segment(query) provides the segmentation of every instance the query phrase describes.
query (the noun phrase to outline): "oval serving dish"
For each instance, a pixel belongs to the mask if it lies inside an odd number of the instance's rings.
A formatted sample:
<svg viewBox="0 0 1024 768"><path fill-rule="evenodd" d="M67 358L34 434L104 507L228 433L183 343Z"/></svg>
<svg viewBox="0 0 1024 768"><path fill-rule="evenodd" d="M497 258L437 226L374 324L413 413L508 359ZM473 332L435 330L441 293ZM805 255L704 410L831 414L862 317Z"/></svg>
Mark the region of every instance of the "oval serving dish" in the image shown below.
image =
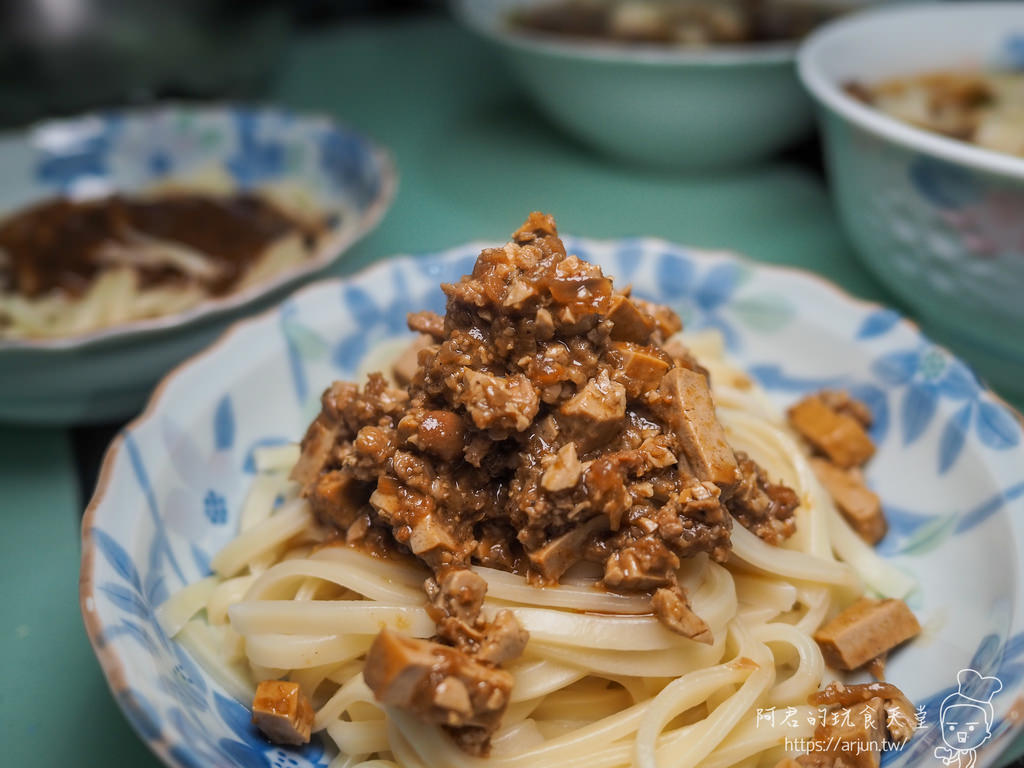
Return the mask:
<svg viewBox="0 0 1024 768"><path fill-rule="evenodd" d="M994 700L993 738L980 750L978 766L990 765L1016 731L1024 679L1024 574L1020 572L1024 540L1024 441L1016 415L981 385L964 365L890 310L853 299L810 273L758 265L728 254L702 253L655 239L600 241L566 238L567 250L599 264L641 296L677 308L690 329L714 328L722 332L729 354L752 374L781 406L822 387L845 387L871 407L878 453L867 474L887 509L890 530L878 550L920 585L908 600L925 627L926 638L891 659L886 672L921 707L926 726L902 751L885 753L886 766L934 766L940 704L965 666L1002 679L1003 689ZM319 393L334 379L355 377L371 351L412 337L405 327L406 312L445 306L439 285L469 271L483 244L471 243L445 252L383 262L348 280L325 281L301 290L278 308L235 326L219 342L166 377L143 414L126 428L107 454L98 487L84 520L81 601L87 630L116 698L140 736L170 766L326 765L331 758L318 741L296 751L268 744L251 725L246 705L233 700L181 647L162 632L153 613L169 594L207 575L211 556L236 535L240 507L254 475L253 449L299 439L318 406Z"/></svg>

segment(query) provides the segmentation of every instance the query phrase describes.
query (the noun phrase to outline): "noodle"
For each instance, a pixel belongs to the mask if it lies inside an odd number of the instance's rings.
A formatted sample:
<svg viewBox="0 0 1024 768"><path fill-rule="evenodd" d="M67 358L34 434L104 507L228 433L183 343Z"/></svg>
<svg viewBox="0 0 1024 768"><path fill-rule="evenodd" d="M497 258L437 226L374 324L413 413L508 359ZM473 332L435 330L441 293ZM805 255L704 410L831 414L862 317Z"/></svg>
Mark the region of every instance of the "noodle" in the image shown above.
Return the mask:
<svg viewBox="0 0 1024 768"><path fill-rule="evenodd" d="M211 295L199 281L170 285L142 285L136 268L157 261L181 268L185 275L195 275L196 269L186 270L178 249L162 243L158 254L175 258L144 258L155 246L126 248L91 283L81 296L73 296L62 293L52 293L36 298L29 298L13 292L0 292L0 316L3 320L3 335L12 338L52 338L78 334L144 319L176 314L199 304ZM240 291L308 261L309 254L298 235L274 244L255 260L236 289ZM192 261L205 257L193 254Z"/></svg>
<svg viewBox="0 0 1024 768"><path fill-rule="evenodd" d="M827 676L822 655L811 634L864 584L882 594L901 595L914 585L905 576L883 562L850 530L811 471L806 455L762 392L724 359L712 336L687 340L712 373L718 414L734 444L791 487L801 499L797 534L779 546L769 545L737 523L732 529L733 557L723 566L703 554L685 561L679 573L695 612L705 620L715 640L707 646L667 630L651 613L647 598L594 589L595 578L566 579L555 587L537 588L515 574L474 566L488 586L485 616L508 607L531 636L524 656L506 667L517 678L509 706L487 759L467 755L438 727L421 722L406 711L380 707L362 677L362 658L382 626L419 638L435 635L435 623L425 609L421 585L428 572L417 562L381 559L338 544L311 549L322 537L305 501L297 498L285 474L298 455L293 447L264 449L256 454L257 475L242 514L243 530L212 562L217 576L184 589L160 610L161 619L236 694L251 693L252 681L275 671L299 684L315 705L314 729L340 750L332 767L483 768L593 768L635 765L644 768L724 768L772 763L784 755L785 739L811 737L815 712L806 702ZM236 675L229 642L217 648L217 632L239 637L250 679ZM794 727L760 721L757 708L772 706L796 713Z"/></svg>
<svg viewBox="0 0 1024 768"><path fill-rule="evenodd" d="M49 339L85 333L140 320L178 314L220 294L211 289L220 272L213 254L199 251L172 237L160 237L127 227L120 240L114 238L97 246L95 254L96 272L80 295L56 289L30 296L13 289L0 290L0 338L23 339ZM308 262L316 255L303 231L288 231L266 243L250 257L238 279L230 286L231 293L244 291ZM189 177L165 181L133 195L133 199L158 203L162 195L167 198L194 195L228 199L239 192L228 174L211 167ZM311 193L297 185L279 183L261 187L258 196L297 224L320 230L322 218ZM346 207L340 206L333 212L342 227L355 220ZM176 277L173 281L155 281L142 275L169 273ZM11 251L0 247L0 268L11 261Z"/></svg>

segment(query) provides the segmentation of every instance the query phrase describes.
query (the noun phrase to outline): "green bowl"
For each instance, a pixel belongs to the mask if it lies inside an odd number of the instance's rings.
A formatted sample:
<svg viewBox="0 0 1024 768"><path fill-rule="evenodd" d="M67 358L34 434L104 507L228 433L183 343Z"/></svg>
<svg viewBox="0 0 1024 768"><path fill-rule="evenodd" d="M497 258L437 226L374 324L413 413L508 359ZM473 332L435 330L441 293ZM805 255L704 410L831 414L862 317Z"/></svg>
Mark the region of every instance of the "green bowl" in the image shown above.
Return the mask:
<svg viewBox="0 0 1024 768"><path fill-rule="evenodd" d="M704 171L735 167L765 158L805 135L813 124L811 104L797 79L794 44L762 44L711 48L700 50L570 39L519 32L507 23L510 12L534 4L537 0L453 0L454 13L463 23L495 45L540 110L565 131L603 153L636 164L659 168Z"/></svg>
<svg viewBox="0 0 1024 768"><path fill-rule="evenodd" d="M1024 160L920 129L864 104L844 90L849 81L872 83L919 73L960 67L1024 71L1024 10L1020 3L975 2L971 3L931 3L859 14L824 27L809 38L799 55L801 76L818 104L830 182L842 224L869 270L919 316L927 333L959 353L999 390L1017 399L1024 397L1024 170Z"/></svg>

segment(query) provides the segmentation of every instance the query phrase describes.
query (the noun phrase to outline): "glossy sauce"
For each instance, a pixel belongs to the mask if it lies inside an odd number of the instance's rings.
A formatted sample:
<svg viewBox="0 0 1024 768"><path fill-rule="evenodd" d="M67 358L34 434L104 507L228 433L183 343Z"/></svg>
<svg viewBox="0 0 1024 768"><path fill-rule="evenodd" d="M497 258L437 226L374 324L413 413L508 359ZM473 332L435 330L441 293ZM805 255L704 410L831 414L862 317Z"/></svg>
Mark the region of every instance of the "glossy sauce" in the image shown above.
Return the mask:
<svg viewBox="0 0 1024 768"><path fill-rule="evenodd" d="M302 231L309 242L316 234L263 197L248 193L227 197L181 193L163 197L134 199L118 196L79 202L63 199L52 199L18 212L0 223L0 285L32 299L56 289L75 296L83 294L104 264L99 252L105 244L127 244L140 237L181 244L204 255L211 262L213 278L203 284L213 296L228 293L270 244L291 232ZM137 265L142 283L148 285L178 282L187 277L174 268Z"/></svg>

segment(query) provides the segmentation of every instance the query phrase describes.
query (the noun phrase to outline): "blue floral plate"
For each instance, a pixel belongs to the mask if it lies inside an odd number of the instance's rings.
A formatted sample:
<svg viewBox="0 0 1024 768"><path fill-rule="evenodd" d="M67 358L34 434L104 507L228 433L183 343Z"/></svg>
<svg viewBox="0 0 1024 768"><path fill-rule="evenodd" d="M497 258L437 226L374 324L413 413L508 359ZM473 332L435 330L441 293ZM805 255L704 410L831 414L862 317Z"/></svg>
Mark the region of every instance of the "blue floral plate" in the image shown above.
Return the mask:
<svg viewBox="0 0 1024 768"><path fill-rule="evenodd" d="M322 270L377 224L391 202L398 181L391 154L365 137L325 117L297 114L276 108L170 105L154 109L97 113L71 119L44 122L22 132L0 136L0 217L30 203L54 196L76 197L146 189L170 180L203 182L212 178L237 189L268 187L298 190L314 209L333 216L331 229L308 260L261 283L223 297L211 298L181 313L121 325L93 333L50 340L0 340L0 421L60 423L109 420L135 414L156 382L168 370L212 341L233 321L279 299L282 287Z"/></svg>
<svg viewBox="0 0 1024 768"><path fill-rule="evenodd" d="M884 755L887 766L939 766L934 750L943 748L939 719L942 700L957 689L957 673L966 667L1000 679L1003 687L993 700L992 738L978 751L978 767L990 764L1009 742L1024 704L1024 603L1020 555L1024 547L1024 444L1017 416L979 383L966 367L891 311L854 300L810 273L754 264L727 254L700 253L656 239L597 241L568 239L569 250L596 262L639 295L679 309L690 329L718 328L732 353L781 405L820 387L846 387L872 407L878 455L870 464L869 480L884 500L891 527L879 550L920 585L909 599L925 627L921 639L889 662L887 673L920 706L924 727L904 749ZM476 242L441 253L385 261L350 279L309 285L273 311L234 326L219 342L172 373L158 389L145 412L125 429L106 456L97 492L84 517L81 598L86 628L118 702L142 738L170 766L323 766L329 759L318 742L298 751L271 746L252 727L244 704L233 700L156 624L153 611L174 591L208 574L210 557L236 534L239 510L253 476L253 449L298 439L317 408L319 394L333 379L354 377L369 353L410 335L404 326L407 311L444 308L439 284L468 272L482 245Z"/></svg>

